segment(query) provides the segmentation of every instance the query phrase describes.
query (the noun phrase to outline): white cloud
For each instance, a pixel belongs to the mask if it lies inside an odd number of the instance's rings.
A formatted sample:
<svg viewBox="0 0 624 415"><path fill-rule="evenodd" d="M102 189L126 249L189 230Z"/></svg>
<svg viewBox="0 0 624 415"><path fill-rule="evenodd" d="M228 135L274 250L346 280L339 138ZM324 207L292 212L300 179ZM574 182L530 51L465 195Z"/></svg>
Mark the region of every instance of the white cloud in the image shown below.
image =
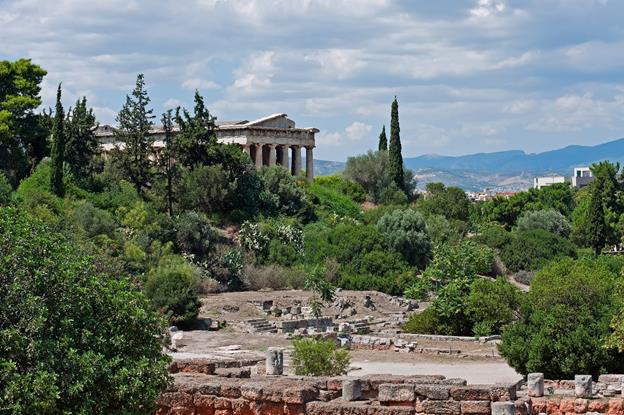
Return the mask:
<svg viewBox="0 0 624 415"><path fill-rule="evenodd" d="M184 105L185 104L181 101L177 99L173 98L169 98L163 103L163 107L167 108L168 109L174 109L179 106L179 107L183 107Z"/></svg>
<svg viewBox="0 0 624 415"><path fill-rule="evenodd" d="M194 78L186 80L182 83L182 87L186 89L193 90L199 90L216 89L220 88L220 85L213 81L199 78Z"/></svg>
<svg viewBox="0 0 624 415"><path fill-rule="evenodd" d="M333 146L341 145L347 143L361 142L372 138L371 136L372 126L358 121L356 121L348 125L342 132L322 132L317 135L317 142L324 145Z"/></svg>

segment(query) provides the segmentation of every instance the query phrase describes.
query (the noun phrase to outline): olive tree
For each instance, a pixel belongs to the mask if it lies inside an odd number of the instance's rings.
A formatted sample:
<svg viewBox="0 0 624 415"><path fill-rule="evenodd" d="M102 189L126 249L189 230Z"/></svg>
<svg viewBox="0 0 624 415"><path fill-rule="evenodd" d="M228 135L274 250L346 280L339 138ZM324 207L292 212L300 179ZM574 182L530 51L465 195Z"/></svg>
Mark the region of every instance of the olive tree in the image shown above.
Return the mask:
<svg viewBox="0 0 624 415"><path fill-rule="evenodd" d="M51 414L64 413L89 414L132 413L150 413L157 398L170 381L167 372L168 358L162 354L163 322L144 295L126 279L97 274L90 258L82 255L59 234L52 233L41 222L12 208L1 208L0 213L0 337L0 412Z"/></svg>

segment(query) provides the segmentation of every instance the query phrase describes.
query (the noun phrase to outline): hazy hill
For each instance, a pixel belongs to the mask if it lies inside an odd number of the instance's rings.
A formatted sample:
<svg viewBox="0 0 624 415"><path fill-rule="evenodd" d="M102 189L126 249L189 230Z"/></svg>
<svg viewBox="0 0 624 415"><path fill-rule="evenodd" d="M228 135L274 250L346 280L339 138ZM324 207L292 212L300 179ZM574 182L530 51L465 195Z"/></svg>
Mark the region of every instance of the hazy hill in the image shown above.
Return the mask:
<svg viewBox="0 0 624 415"><path fill-rule="evenodd" d="M428 182L442 182L448 185L460 187L468 191L474 191L490 188L498 190L522 190L532 186L532 181L535 176L547 174L558 174L572 176L573 167L588 166L597 161L608 160L624 164L624 138L593 146L585 146L573 145L560 149L539 153L528 154L520 150L515 150L487 153L481 153L459 156L426 155L404 159L405 166L415 172L419 188L423 188ZM315 160L315 175L325 175L335 173L344 169L345 163L319 160Z"/></svg>

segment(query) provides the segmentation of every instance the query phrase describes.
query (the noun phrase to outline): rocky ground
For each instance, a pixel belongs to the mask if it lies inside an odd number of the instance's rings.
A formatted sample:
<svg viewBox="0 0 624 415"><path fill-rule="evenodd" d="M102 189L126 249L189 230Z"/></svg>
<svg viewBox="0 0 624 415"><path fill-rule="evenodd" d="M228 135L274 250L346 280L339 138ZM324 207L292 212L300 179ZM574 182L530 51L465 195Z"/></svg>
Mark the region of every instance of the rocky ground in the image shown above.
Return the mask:
<svg viewBox="0 0 624 415"><path fill-rule="evenodd" d="M365 319L374 323L367 328L371 331L366 336L376 343L381 339L382 347L358 348L351 349L352 365L350 374L361 375L377 373L410 375L415 374L441 374L451 377L461 377L476 383L485 383L515 381L521 378L499 356L496 349L497 340L479 341L470 338L456 339L441 337L420 337L408 340L418 347L412 350L383 347L384 339L396 337L400 327L400 320L426 306L376 292L340 291L335 302L324 309L322 314L333 319L336 329L341 322ZM220 322L223 327L218 330L197 330L181 332L176 336L175 345L176 351L172 353L175 359L207 358L225 361L240 359L263 359L266 348L277 346L286 348L285 370L289 370L289 355L292 335L282 333L252 332L246 322L255 319L265 320L272 323L306 317L301 315L297 317L289 315L276 317L275 311L295 307L305 309L310 293L297 290L282 291L224 293L203 297L200 317ZM272 301L273 312L261 309L265 301Z"/></svg>

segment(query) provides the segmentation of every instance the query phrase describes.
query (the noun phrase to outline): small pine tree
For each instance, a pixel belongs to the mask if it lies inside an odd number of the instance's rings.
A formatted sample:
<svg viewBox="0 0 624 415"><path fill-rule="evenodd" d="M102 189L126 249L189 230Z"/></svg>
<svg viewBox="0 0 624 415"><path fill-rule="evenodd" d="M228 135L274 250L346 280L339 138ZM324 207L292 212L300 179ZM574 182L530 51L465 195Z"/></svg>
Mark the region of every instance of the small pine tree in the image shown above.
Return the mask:
<svg viewBox="0 0 624 415"><path fill-rule="evenodd" d="M390 139L389 148L390 166L390 173L393 180L399 189L405 189L405 184L403 163L402 154L402 148L400 138L399 113L398 112L398 103L396 95L391 107L391 116Z"/></svg>
<svg viewBox="0 0 624 415"><path fill-rule="evenodd" d="M119 128L115 132L115 140L123 144L123 148L117 148L113 153L113 158L127 178L134 186L139 194L143 194L143 190L150 184L152 161L150 157L153 151L153 138L149 135L150 127L154 124L150 121L154 118L152 109L148 109L150 99L145 88L144 74L138 74L135 88L130 96L126 96L126 101L116 118Z"/></svg>
<svg viewBox="0 0 624 415"><path fill-rule="evenodd" d="M590 204L588 212L589 216L588 226L586 238L587 238L587 244L593 248L596 256L598 256L606 244L607 226L602 198L603 189L602 180L595 180L592 185Z"/></svg>
<svg viewBox="0 0 624 415"><path fill-rule="evenodd" d="M379 140L378 149L380 151L387 151L388 149L388 145L385 128L385 125L383 125L382 130L379 136Z"/></svg>
<svg viewBox="0 0 624 415"><path fill-rule="evenodd" d="M65 160L75 178L83 178L87 176L91 173L91 162L98 152L99 143L93 131L97 126L96 118L93 112L92 108L88 108L86 97L77 100L74 108L69 109L65 127L67 138L67 142L65 154Z"/></svg>
<svg viewBox="0 0 624 415"><path fill-rule="evenodd" d="M51 153L52 165L52 171L50 179L50 184L52 192L59 197L63 197L65 192L63 180L63 171L65 147L64 116L64 110L61 101L61 84L59 84L57 92L55 112L53 126L53 145Z"/></svg>
<svg viewBox="0 0 624 415"><path fill-rule="evenodd" d="M176 108L175 122L180 126L180 131L177 141L179 149L179 162L184 166L191 168L197 165L203 165L208 164L208 154L210 147L217 143L216 135L215 131L216 127L215 121L216 117L212 116L205 106L203 98L196 89L194 97L195 106L193 116L185 109Z"/></svg>

